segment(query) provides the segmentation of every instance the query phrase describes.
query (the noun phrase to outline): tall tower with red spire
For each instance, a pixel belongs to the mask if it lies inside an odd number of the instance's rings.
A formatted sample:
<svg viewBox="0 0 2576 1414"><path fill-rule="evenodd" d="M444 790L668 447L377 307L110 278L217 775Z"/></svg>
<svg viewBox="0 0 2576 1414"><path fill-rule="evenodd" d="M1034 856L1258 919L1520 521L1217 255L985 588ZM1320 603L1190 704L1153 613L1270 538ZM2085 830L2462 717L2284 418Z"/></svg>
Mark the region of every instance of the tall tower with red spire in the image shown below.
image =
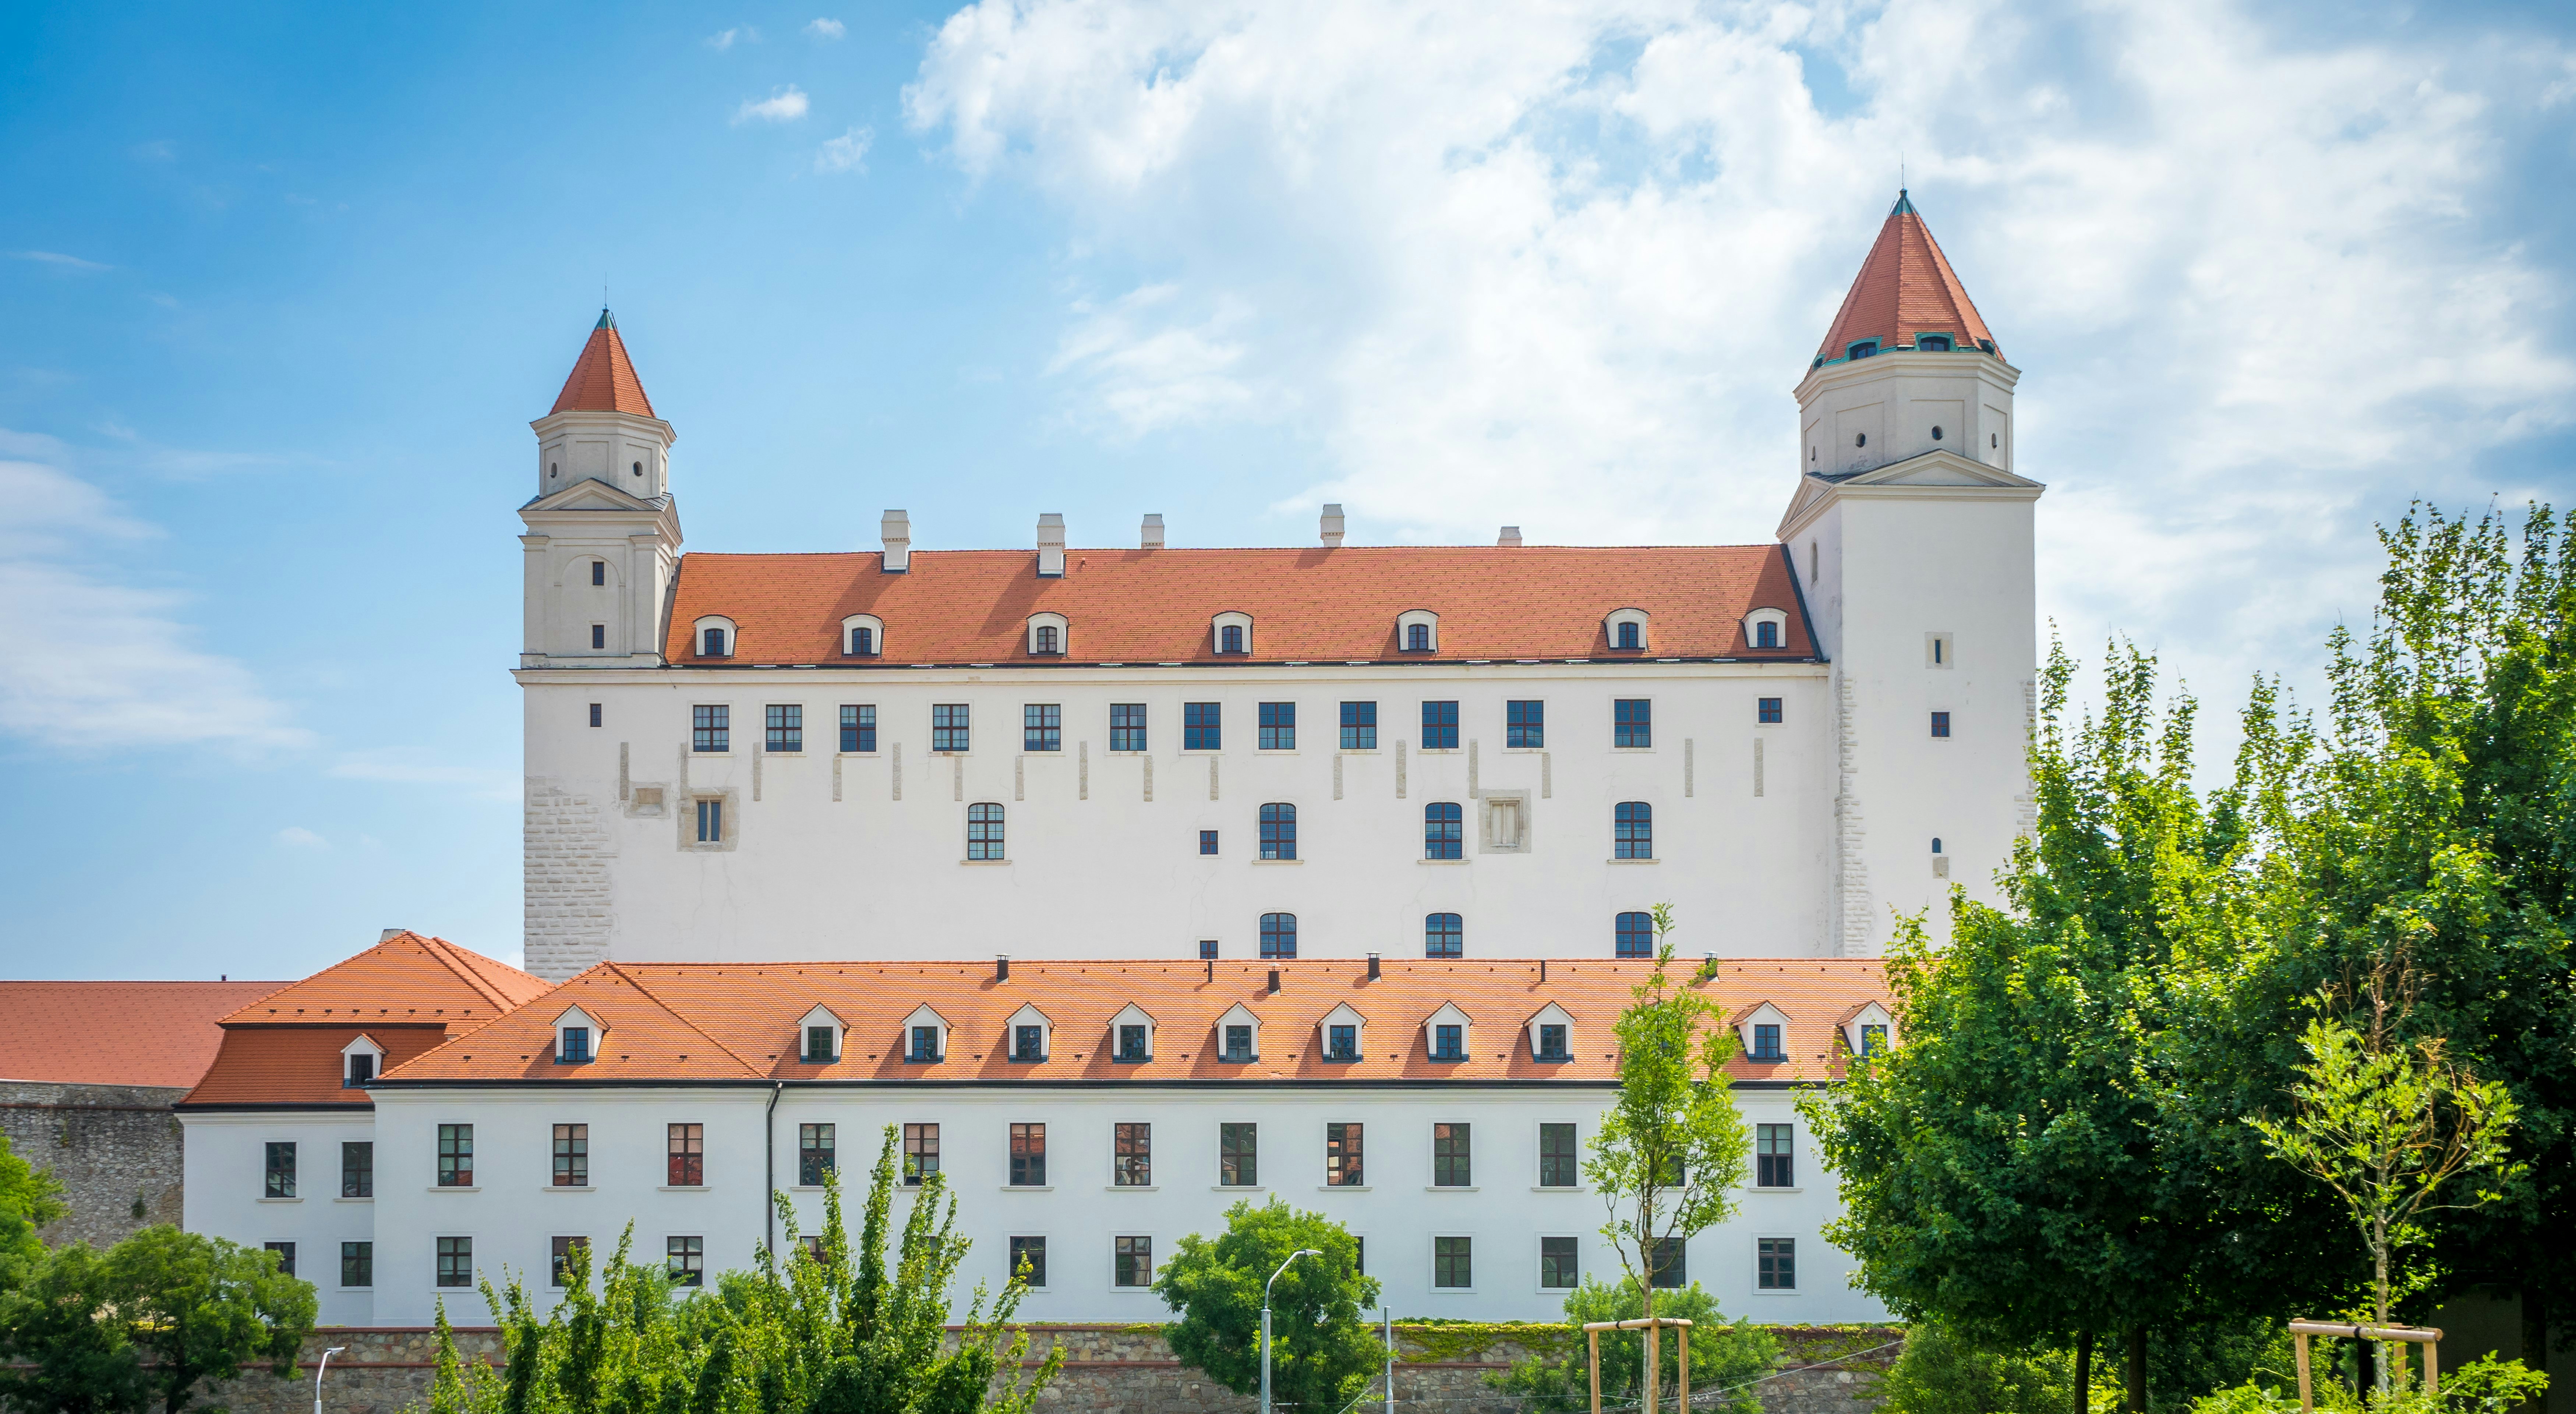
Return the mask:
<svg viewBox="0 0 2576 1414"><path fill-rule="evenodd" d="M1845 956L1877 956L1892 932L1894 914L1924 911L1935 934L1946 936L1949 887L1996 902L1991 873L2031 822L2026 760L2037 673L2034 506L2045 487L2015 472L2013 396L2021 371L2011 365L1908 195L1900 192L1796 393L1800 411L1800 482L1777 533L1792 560L1831 673L1834 751L1827 763L1835 817L1829 914L1834 941Z"/></svg>
<svg viewBox="0 0 2576 1414"><path fill-rule="evenodd" d="M537 440L534 496L519 509L524 524L525 615L521 666L659 666L662 662L662 611L678 560L682 537L667 477L675 430L656 415L610 312L604 308L551 410L531 424Z"/></svg>

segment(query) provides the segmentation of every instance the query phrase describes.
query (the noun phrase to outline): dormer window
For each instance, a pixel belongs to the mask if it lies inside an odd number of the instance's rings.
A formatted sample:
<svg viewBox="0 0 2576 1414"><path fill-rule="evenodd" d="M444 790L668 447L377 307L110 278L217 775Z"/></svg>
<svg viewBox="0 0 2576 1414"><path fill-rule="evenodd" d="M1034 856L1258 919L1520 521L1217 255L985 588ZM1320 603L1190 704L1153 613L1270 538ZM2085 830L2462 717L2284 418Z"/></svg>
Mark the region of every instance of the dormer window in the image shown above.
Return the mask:
<svg viewBox="0 0 2576 1414"><path fill-rule="evenodd" d="M1142 1025L1121 1025L1117 1030L1116 1058L1123 1063L1139 1063L1148 1059L1148 1028Z"/></svg>
<svg viewBox="0 0 2576 1414"><path fill-rule="evenodd" d="M1631 607L1614 610L1604 618L1605 642L1615 651L1644 651L1650 645L1649 616L1643 609Z"/></svg>
<svg viewBox="0 0 2576 1414"><path fill-rule="evenodd" d="M1789 1018L1770 1003L1763 1002L1738 1015L1736 1019L1739 1040L1745 1059L1759 1063L1776 1063L1786 1059L1785 1034Z"/></svg>
<svg viewBox="0 0 2576 1414"><path fill-rule="evenodd" d="M844 1025L840 1018L824 1006L817 1005L799 1020L799 1058L803 1063L822 1065L836 1063L841 1057Z"/></svg>
<svg viewBox="0 0 2576 1414"><path fill-rule="evenodd" d="M802 1058L808 1064L829 1064L835 1059L834 1052L833 1029L828 1026L809 1026L804 1029L804 1044Z"/></svg>
<svg viewBox="0 0 2576 1414"><path fill-rule="evenodd" d="M1027 651L1033 656L1060 656L1067 652L1069 640L1069 623L1062 615L1053 613L1039 613L1031 616L1027 621Z"/></svg>
<svg viewBox="0 0 2576 1414"><path fill-rule="evenodd" d="M1742 626L1747 645L1754 650L1777 650L1786 643L1786 610L1776 607L1764 606L1754 608L1743 617Z"/></svg>
<svg viewBox="0 0 2576 1414"><path fill-rule="evenodd" d="M1915 346L1919 352L1948 352L1953 350L1954 345L1951 337L1943 334L1918 334Z"/></svg>
<svg viewBox="0 0 2576 1414"><path fill-rule="evenodd" d="M846 615L842 621L842 650L845 657L873 657L882 655L885 645L885 636L883 622L873 614Z"/></svg>
<svg viewBox="0 0 2576 1414"><path fill-rule="evenodd" d="M1024 1005L1007 1021L1008 1057L1014 1063L1039 1063L1048 1059L1051 1024L1045 1014L1032 1005Z"/></svg>
<svg viewBox="0 0 2576 1414"><path fill-rule="evenodd" d="M849 631L849 643L846 653L851 656L872 656L876 654L875 635L872 629L863 626L854 628Z"/></svg>
<svg viewBox="0 0 2576 1414"><path fill-rule="evenodd" d="M1428 625L1418 624L1407 625L1404 650L1410 652L1431 652L1430 629Z"/></svg>
<svg viewBox="0 0 2576 1414"><path fill-rule="evenodd" d="M1532 1015L1527 1024L1528 1039L1533 1059L1543 1062L1563 1062L1570 1058L1572 1018L1560 1005L1551 1002Z"/></svg>
<svg viewBox="0 0 2576 1414"><path fill-rule="evenodd" d="M1235 625L1227 625L1219 628L1219 640L1218 653L1239 654L1246 652L1242 629Z"/></svg>
<svg viewBox="0 0 2576 1414"><path fill-rule="evenodd" d="M1248 1062L1255 1058L1252 1039L1253 1028L1246 1025L1232 1025L1224 1028L1224 1059L1231 1062Z"/></svg>
<svg viewBox="0 0 2576 1414"><path fill-rule="evenodd" d="M1397 627L1399 651L1410 653L1436 653L1439 647L1438 616L1427 610L1412 610L1399 615Z"/></svg>
<svg viewBox="0 0 2576 1414"><path fill-rule="evenodd" d="M1228 1063L1249 1063L1258 1059L1258 1045L1259 1019L1244 1006L1238 1002L1217 1020L1217 1032L1221 1058Z"/></svg>
<svg viewBox="0 0 2576 1414"><path fill-rule="evenodd" d="M1864 1023L1859 1029L1862 1040L1860 1055L1875 1056L1884 1053L1887 1045L1888 1027L1883 1023Z"/></svg>
<svg viewBox="0 0 2576 1414"><path fill-rule="evenodd" d="M1878 1002L1873 1001L1863 1005L1850 1015L1844 1024L1844 1042L1855 1055L1872 1056L1885 1053L1890 1043L1892 1019L1888 1011Z"/></svg>
<svg viewBox="0 0 2576 1414"><path fill-rule="evenodd" d="M343 1060L343 1088L360 1089L380 1074L383 1051L370 1037L362 1035L353 1039L341 1052Z"/></svg>
<svg viewBox="0 0 2576 1414"><path fill-rule="evenodd" d="M1854 342L1847 347L1846 358L1856 360L1871 357L1879 352L1879 341L1872 339Z"/></svg>
<svg viewBox="0 0 2576 1414"><path fill-rule="evenodd" d="M1755 624L1754 641L1753 646L1758 649L1775 649L1779 647L1779 625L1768 621Z"/></svg>
<svg viewBox="0 0 2576 1414"><path fill-rule="evenodd" d="M1445 1003L1425 1022L1425 1035L1429 1058L1435 1061L1457 1062L1466 1060L1470 1019L1452 1003Z"/></svg>
<svg viewBox="0 0 2576 1414"><path fill-rule="evenodd" d="M1212 637L1213 651L1221 655L1248 655L1251 647L1253 622L1250 615L1231 611L1215 615L1212 621Z"/></svg>
<svg viewBox="0 0 2576 1414"><path fill-rule="evenodd" d="M556 1059L558 1064L584 1064L592 1060L590 1027L582 1026L567 1026L559 1028L559 1040Z"/></svg>
<svg viewBox="0 0 2576 1414"><path fill-rule="evenodd" d="M1782 1046L1782 1027L1775 1023L1758 1023L1752 1027L1752 1044L1750 1058L1759 1061L1778 1061L1786 1058Z"/></svg>
<svg viewBox="0 0 2576 1414"><path fill-rule="evenodd" d="M1539 1040L1535 1058L1542 1061L1562 1061L1568 1058L1567 1041L1567 1027L1560 1024L1543 1024L1538 1028Z"/></svg>
<svg viewBox="0 0 2576 1414"><path fill-rule="evenodd" d="M1154 1019L1134 1004L1129 1004L1111 1019L1110 1031L1114 1062L1126 1064L1140 1064L1152 1060Z"/></svg>
<svg viewBox="0 0 2576 1414"><path fill-rule="evenodd" d="M1032 652L1042 654L1056 654L1062 651L1059 630L1052 625L1040 625L1035 629Z"/></svg>
<svg viewBox="0 0 2576 1414"><path fill-rule="evenodd" d="M728 618L717 616L705 616L696 620L694 625L697 656L704 658L721 658L731 656L737 637L734 623Z"/></svg>
<svg viewBox="0 0 2576 1414"><path fill-rule="evenodd" d="M1355 1062L1362 1058L1362 1031L1365 1019L1345 1002L1337 1005L1319 1022L1323 1060L1340 1064Z"/></svg>
<svg viewBox="0 0 2576 1414"><path fill-rule="evenodd" d="M935 1064L944 1061L949 1024L944 1017L929 1006L925 1005L916 1009L903 1023L904 1057L908 1064Z"/></svg>
<svg viewBox="0 0 2576 1414"><path fill-rule="evenodd" d="M1643 646L1639 634L1639 626L1632 622L1617 624L1617 635L1614 646L1621 649L1638 649Z"/></svg>

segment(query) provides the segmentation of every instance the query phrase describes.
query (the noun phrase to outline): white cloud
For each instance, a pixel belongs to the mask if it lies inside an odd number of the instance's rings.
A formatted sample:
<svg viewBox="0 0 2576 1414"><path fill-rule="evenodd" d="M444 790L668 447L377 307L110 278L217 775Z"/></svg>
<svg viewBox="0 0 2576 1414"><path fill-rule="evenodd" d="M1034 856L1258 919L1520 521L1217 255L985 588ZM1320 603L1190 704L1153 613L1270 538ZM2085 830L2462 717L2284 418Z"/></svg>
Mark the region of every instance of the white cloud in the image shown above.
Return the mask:
<svg viewBox="0 0 2576 1414"><path fill-rule="evenodd" d="M873 130L866 127L851 127L842 136L826 140L817 151L813 168L819 173L833 173L851 171L865 171L864 159L873 142Z"/></svg>
<svg viewBox="0 0 2576 1414"><path fill-rule="evenodd" d="M815 38L825 40L839 40L846 35L846 25L837 19L817 17L805 27L805 33Z"/></svg>
<svg viewBox="0 0 2576 1414"><path fill-rule="evenodd" d="M8 253L12 258L51 265L59 268L82 271L102 271L114 268L108 265L61 253L41 250L22 250Z"/></svg>
<svg viewBox="0 0 2576 1414"><path fill-rule="evenodd" d="M788 84L775 91L771 97L763 100L744 100L732 121L737 124L755 120L774 123L794 121L805 117L809 106L808 96L794 85Z"/></svg>
<svg viewBox="0 0 2576 1414"><path fill-rule="evenodd" d="M99 564L119 549L157 538L158 529L120 514L96 488L52 464L0 460L0 620L12 625L12 650L0 659L0 732L40 746L75 752L129 751L157 746L207 744L249 749L300 745L309 740L241 663L193 647L194 634L179 619L183 595L135 585L133 575ZM4 434L0 448L39 455L62 450L51 438Z"/></svg>
<svg viewBox="0 0 2576 1414"><path fill-rule="evenodd" d="M278 831L276 837L280 843L293 847L317 850L326 850L330 847L326 838L302 826L289 826Z"/></svg>
<svg viewBox="0 0 2576 1414"><path fill-rule="evenodd" d="M330 767L327 774L335 778L384 783L456 787L477 798L512 800L520 799L522 784L520 776L502 769L433 761L411 748L384 748L350 752Z"/></svg>
<svg viewBox="0 0 2576 1414"><path fill-rule="evenodd" d="M1374 538L1484 540L1504 521L1553 542L1767 538L1796 475L1794 385L1886 211L1903 151L1917 200L2024 380L2020 469L2053 484L2041 508L2043 607L2088 648L2109 627L2138 633L2222 699L2251 667L2311 662L2324 623L2367 611L2377 553L2365 527L2417 494L2483 501L2481 457L2576 423L2576 369L2559 338L2565 289L2504 221L2508 121L2569 81L2563 46L2285 39L2227 0L2112 0L2079 9L1951 0L1748 8L1627 0L1577 10L1536 0L1439 4L986 0L953 13L927 47L906 111L971 178L1027 182L1066 213L1074 278L1133 293L1072 308L1051 364L1077 410L1118 436L1195 423L1287 418L1329 457L1284 509L1340 499Z"/></svg>
<svg viewBox="0 0 2576 1414"><path fill-rule="evenodd" d="M703 42L708 47L718 52L728 51L738 42L755 43L760 37L757 29L749 26L739 26L725 29L707 37Z"/></svg>

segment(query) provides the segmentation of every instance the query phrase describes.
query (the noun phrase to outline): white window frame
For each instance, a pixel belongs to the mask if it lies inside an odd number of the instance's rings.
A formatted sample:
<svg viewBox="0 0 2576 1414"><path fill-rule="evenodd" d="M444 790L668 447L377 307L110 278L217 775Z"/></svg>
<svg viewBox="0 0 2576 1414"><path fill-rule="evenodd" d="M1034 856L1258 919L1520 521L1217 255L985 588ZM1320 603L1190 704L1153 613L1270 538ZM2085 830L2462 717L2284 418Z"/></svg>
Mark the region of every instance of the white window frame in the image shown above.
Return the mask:
<svg viewBox="0 0 2576 1414"><path fill-rule="evenodd" d="M1409 647L1410 631L1415 624L1428 625L1428 650L1420 650L1435 654L1440 651L1439 614L1426 609L1415 609L1399 613L1396 623L1396 651L1400 653L1415 652Z"/></svg>
<svg viewBox="0 0 2576 1414"><path fill-rule="evenodd" d="M904 1064L929 1064L935 1062L919 1062L912 1060L911 1040L914 1028L925 1025L937 1027L939 1043L939 1063L944 1063L949 1058L952 1047L951 1025L947 1019L928 1004L922 1004L907 1016L901 1024L897 1039L896 1055Z"/></svg>
<svg viewBox="0 0 2576 1414"><path fill-rule="evenodd" d="M1355 1027L1355 1058L1350 1061L1325 1060L1329 1064L1355 1064L1366 1058L1366 1018L1347 1003L1339 1003L1319 1021L1315 1040L1318 1057L1329 1057L1330 1030L1333 1025L1348 1024Z"/></svg>
<svg viewBox="0 0 2576 1414"><path fill-rule="evenodd" d="M1151 1063L1155 1057L1156 1024L1153 1017L1133 1002L1126 1004L1110 1021L1105 1043L1111 1063L1144 1064ZM1145 1028L1145 1054L1141 1061L1121 1062L1118 1045L1121 1026L1140 1024Z"/></svg>
<svg viewBox="0 0 2576 1414"><path fill-rule="evenodd" d="M852 629L869 628L872 632L873 653L861 656L883 657L886 653L886 635L883 621L873 614L857 614L844 617L842 621L839 656L848 657Z"/></svg>
<svg viewBox="0 0 2576 1414"><path fill-rule="evenodd" d="M808 1029L818 1026L829 1026L832 1033L831 1053L826 1063L837 1063L845 1057L846 1023L824 1005L817 1004L799 1020L795 1041L795 1054L800 1063L807 1063L805 1042Z"/></svg>
<svg viewBox="0 0 2576 1414"><path fill-rule="evenodd" d="M1002 1042L1004 1059L1008 1062L1022 1064L1040 1064L1052 1057L1052 1020L1033 1004L1024 1004L1006 1020ZM1039 1029L1039 1055L1036 1061L1024 1061L1017 1058L1015 1044L1018 1027L1035 1024ZM1018 1236L1035 1236L1040 1235L1023 1233Z"/></svg>
<svg viewBox="0 0 2576 1414"><path fill-rule="evenodd" d="M1209 652L1223 655L1230 657L1250 658L1254 653L1254 619L1250 614L1238 611L1225 611L1213 616L1210 626ZM1229 626L1242 629L1244 648L1240 654L1226 654L1223 648L1223 630Z"/></svg>
<svg viewBox="0 0 2576 1414"><path fill-rule="evenodd" d="M1070 655L1070 636L1069 621L1064 615L1051 612L1041 612L1029 616L1024 625L1024 639L1026 652L1032 656L1065 657ZM1058 647L1052 652L1042 654L1038 646L1038 633L1043 626L1057 629Z"/></svg>
<svg viewBox="0 0 2576 1414"><path fill-rule="evenodd" d="M1474 1050L1472 1023L1467 1014L1452 1002L1445 1001L1423 1024L1421 1033L1425 1059L1436 1058L1437 1026L1455 1023L1461 1027L1461 1055L1459 1061L1446 1063L1462 1063L1473 1058Z"/></svg>
<svg viewBox="0 0 2576 1414"><path fill-rule="evenodd" d="M1560 1024L1566 1027L1567 1050L1566 1061L1572 1061L1576 1040L1574 1020L1558 1003L1551 1001L1531 1015L1525 1024L1525 1038L1529 1047L1529 1057L1534 1061L1540 1058L1539 1037L1541 1024Z"/></svg>
<svg viewBox="0 0 2576 1414"><path fill-rule="evenodd" d="M729 659L739 656L740 648L738 627L728 615L704 615L693 620L689 645L689 657L694 658L708 657L703 652L705 630L718 627L724 631L726 652L715 657Z"/></svg>
<svg viewBox="0 0 2576 1414"><path fill-rule="evenodd" d="M1243 1064L1257 1062L1261 1056L1260 1017L1238 1001L1217 1019L1213 1040L1217 1058L1220 1063ZM1224 1044L1227 1027L1234 1025L1249 1025L1252 1029L1252 1050L1249 1056L1239 1061L1225 1053ZM1147 1034L1149 1057L1151 1050L1151 1030Z"/></svg>
<svg viewBox="0 0 2576 1414"><path fill-rule="evenodd" d="M1789 616L1784 607L1762 606L1746 612L1741 621L1744 640L1749 651L1776 651L1788 649L1790 641L1788 628ZM1758 626L1766 622L1775 625L1778 631L1779 648L1774 650L1763 650L1756 647Z"/></svg>
<svg viewBox="0 0 2576 1414"><path fill-rule="evenodd" d="M1652 640L1649 613L1641 608L1623 607L1610 612L1603 621L1604 641L1612 651L1652 652ZM1638 646L1634 649L1622 649L1619 645L1619 626L1626 623L1635 623L1638 628Z"/></svg>

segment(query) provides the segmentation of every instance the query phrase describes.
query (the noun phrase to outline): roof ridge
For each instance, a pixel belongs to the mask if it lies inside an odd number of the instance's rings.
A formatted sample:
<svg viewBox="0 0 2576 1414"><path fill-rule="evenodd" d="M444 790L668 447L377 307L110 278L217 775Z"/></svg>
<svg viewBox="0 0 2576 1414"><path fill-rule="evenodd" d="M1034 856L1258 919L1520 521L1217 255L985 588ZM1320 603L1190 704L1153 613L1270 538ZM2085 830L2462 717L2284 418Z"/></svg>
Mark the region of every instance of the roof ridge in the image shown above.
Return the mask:
<svg viewBox="0 0 2576 1414"><path fill-rule="evenodd" d="M517 1005L505 997L474 969L461 963L451 953L465 950L445 939L406 930L401 936L409 936L426 945L442 966L495 1006L506 1012ZM381 946L399 939L386 939Z"/></svg>
<svg viewBox="0 0 2576 1414"><path fill-rule="evenodd" d="M601 962L600 966L613 974L647 1000L735 1061L749 1075L756 1077L761 1074L759 1068L700 1026L690 1017L656 995L614 960Z"/></svg>

